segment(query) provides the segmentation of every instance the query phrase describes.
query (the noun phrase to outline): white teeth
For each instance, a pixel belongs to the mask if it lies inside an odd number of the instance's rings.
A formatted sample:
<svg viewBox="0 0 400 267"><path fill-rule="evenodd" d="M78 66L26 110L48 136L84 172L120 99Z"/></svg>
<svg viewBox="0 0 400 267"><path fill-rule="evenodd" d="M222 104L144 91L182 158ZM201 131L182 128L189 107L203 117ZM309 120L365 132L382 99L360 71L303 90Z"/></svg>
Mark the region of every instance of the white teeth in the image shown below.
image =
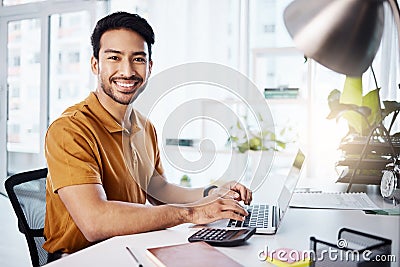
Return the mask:
<svg viewBox="0 0 400 267"><path fill-rule="evenodd" d="M131 84L121 83L122 82L117 82L115 83L119 86L126 87L126 88L131 87L135 85L135 83Z"/></svg>

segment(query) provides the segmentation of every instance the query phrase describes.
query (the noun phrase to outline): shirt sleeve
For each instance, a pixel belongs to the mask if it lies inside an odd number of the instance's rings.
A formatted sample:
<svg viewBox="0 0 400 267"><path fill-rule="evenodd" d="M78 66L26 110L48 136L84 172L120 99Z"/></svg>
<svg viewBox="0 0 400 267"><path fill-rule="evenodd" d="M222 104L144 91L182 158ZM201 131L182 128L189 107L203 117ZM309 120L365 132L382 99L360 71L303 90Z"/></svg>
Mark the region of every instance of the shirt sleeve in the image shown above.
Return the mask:
<svg viewBox="0 0 400 267"><path fill-rule="evenodd" d="M164 170L162 165L158 143L156 130L153 124L150 123L151 128L150 126L151 135L154 145L154 164L155 164L154 168L154 172L153 176L156 175L164 175Z"/></svg>
<svg viewBox="0 0 400 267"><path fill-rule="evenodd" d="M67 118L62 118L55 121L49 128L46 135L45 146L45 154L48 166L49 174L49 180L52 191L56 193L58 189L66 186L84 184L102 183L101 178L99 165L97 162L94 148L95 144L91 141L89 132L85 132L84 128L77 125Z"/></svg>

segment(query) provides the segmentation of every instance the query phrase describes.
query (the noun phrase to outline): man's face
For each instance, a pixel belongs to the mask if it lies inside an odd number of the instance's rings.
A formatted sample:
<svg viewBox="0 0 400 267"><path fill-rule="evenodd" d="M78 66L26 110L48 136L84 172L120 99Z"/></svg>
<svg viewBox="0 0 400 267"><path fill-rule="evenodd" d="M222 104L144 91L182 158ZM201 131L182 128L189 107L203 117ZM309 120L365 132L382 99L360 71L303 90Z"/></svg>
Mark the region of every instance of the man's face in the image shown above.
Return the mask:
<svg viewBox="0 0 400 267"><path fill-rule="evenodd" d="M123 29L109 30L103 34L100 40L100 45L99 58L97 61L93 56L91 62L93 74L98 75L99 89L100 93L104 93L116 102L120 104L127 105L143 91L151 71L152 63L148 58L148 49L147 44L143 38L135 32Z"/></svg>

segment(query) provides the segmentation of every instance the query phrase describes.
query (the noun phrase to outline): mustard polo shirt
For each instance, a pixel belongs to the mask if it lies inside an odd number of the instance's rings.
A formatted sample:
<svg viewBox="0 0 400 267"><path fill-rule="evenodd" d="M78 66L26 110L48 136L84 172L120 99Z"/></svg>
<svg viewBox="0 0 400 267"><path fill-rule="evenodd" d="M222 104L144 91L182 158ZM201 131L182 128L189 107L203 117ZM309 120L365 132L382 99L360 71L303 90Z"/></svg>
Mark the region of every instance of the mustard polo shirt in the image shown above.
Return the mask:
<svg viewBox="0 0 400 267"><path fill-rule="evenodd" d="M132 112L130 129L124 129L102 106L93 91L85 100L69 108L56 120L48 128L45 141L45 152L48 168L46 195L46 214L44 231L46 238L43 248L49 252L60 251L64 253L72 253L92 245L85 238L72 219L58 195L57 190L66 186L84 184L101 184L104 188L108 200L112 200L145 204L146 198L145 188L155 172L162 174L163 170L160 160L156 133L153 125L136 111Z"/></svg>

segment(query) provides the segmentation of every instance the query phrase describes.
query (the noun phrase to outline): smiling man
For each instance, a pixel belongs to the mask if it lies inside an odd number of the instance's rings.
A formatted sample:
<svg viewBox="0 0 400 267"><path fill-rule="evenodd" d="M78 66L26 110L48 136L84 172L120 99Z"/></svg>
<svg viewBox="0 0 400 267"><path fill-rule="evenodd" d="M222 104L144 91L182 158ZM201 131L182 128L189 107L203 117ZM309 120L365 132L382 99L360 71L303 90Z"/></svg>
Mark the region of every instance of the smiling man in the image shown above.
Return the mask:
<svg viewBox="0 0 400 267"><path fill-rule="evenodd" d="M107 16L98 22L92 34L93 55L91 59L91 70L98 79L97 88L83 101L69 108L49 126L46 136L45 150L49 173L47 179L45 231L46 240L44 247L50 254L51 259L59 258L63 253L72 253L89 246L94 243L114 236L130 234L162 229L184 223L209 223L219 219L228 218L243 220L247 213L237 201L243 201L248 205L252 198L251 190L233 181L218 188L213 187L188 189L170 183L164 178L154 126L138 112L133 110L126 128L121 125L129 105L145 88L152 69L151 47L154 42L154 32L146 20L137 15L124 12L117 12ZM123 135L136 136L141 138L132 150L133 160L125 160L123 150ZM146 206L146 200L153 204Z"/></svg>

